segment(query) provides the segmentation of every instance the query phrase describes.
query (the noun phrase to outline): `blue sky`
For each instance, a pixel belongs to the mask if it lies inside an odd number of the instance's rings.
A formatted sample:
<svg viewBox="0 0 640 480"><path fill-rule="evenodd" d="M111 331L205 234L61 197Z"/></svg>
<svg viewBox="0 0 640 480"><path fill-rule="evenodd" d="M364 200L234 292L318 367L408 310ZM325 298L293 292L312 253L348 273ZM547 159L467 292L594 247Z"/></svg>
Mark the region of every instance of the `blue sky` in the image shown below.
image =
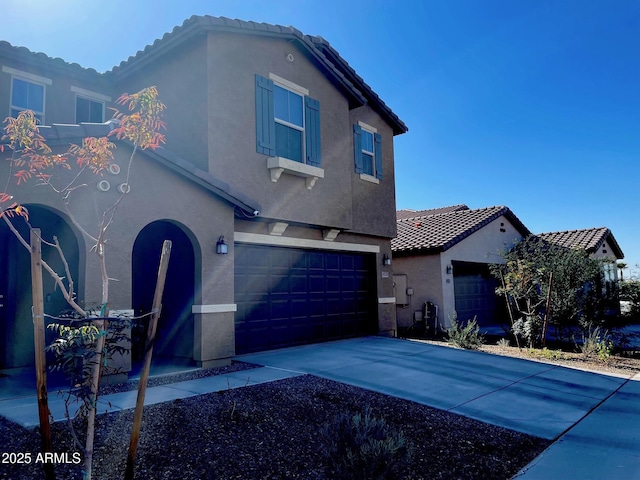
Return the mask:
<svg viewBox="0 0 640 480"><path fill-rule="evenodd" d="M115 0L1 0L3 18L0 39L104 72L196 13L293 26L305 33L319 35L328 40L409 127L409 133L395 138L397 208L423 209L463 203L473 208L506 204L534 233L605 226L612 230L631 266L640 263L640 222L640 2L623 0L521 1L387 1L279 0L275 1Z"/></svg>

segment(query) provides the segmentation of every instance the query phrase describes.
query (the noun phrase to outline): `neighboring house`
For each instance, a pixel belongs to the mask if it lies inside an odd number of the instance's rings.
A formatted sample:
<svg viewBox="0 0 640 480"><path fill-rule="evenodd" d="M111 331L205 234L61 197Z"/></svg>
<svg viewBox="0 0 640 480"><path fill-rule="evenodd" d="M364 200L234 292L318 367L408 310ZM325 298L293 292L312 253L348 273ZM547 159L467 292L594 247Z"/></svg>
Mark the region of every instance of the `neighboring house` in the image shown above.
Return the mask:
<svg viewBox="0 0 640 480"><path fill-rule="evenodd" d="M214 365L240 353L371 334L395 335L397 329L391 268L382 260L391 256L391 239L396 236L393 140L408 128L323 38L306 36L294 28L195 15L105 74L0 41L0 114L15 115L22 109L33 109L44 126L42 134L61 149L87 135L98 135L110 130L108 110L120 94L155 84L166 107L167 139L165 147L137 154L129 190L110 231L107 255L109 275L119 281L111 283L111 309L138 313L150 310L162 240L174 241L156 347L157 355L203 366ZM0 226L0 347L0 369L33 365L28 258L6 227ZM40 188L21 189L15 199L30 208L32 225L63 239L80 299L89 305L100 300L100 279L90 246L55 202ZM80 191L72 205L81 223L95 224L96 208L115 198L123 180L116 168ZM45 279L46 313L56 315L66 304L49 279ZM131 149L126 143L118 142L115 164L124 165ZM134 331L134 360L140 352L144 331ZM228 244L228 255L215 254L218 241ZM6 178L8 161L0 163L0 178ZM55 263L50 251L43 254Z"/></svg>
<svg viewBox="0 0 640 480"><path fill-rule="evenodd" d="M399 328L409 328L424 315L423 306L427 301L437 307L437 321L442 329L450 326L455 311L459 320L465 321L475 317L482 327L500 323L503 307L497 300L495 294L496 281L489 274L489 265L502 262L501 253L531 233L508 207L498 206L471 210L465 204L437 209L418 211L401 210L397 212L397 236L392 242L394 274L397 304L397 319Z"/></svg>
<svg viewBox="0 0 640 480"><path fill-rule="evenodd" d="M618 279L618 270L616 261L625 257L612 232L606 227L594 228L575 230L553 232L537 234L536 236L548 242L568 248L578 248L583 249L588 253L591 258L603 260L603 292L608 294L612 292L613 285ZM613 310L619 313L619 303L617 300L613 302Z"/></svg>

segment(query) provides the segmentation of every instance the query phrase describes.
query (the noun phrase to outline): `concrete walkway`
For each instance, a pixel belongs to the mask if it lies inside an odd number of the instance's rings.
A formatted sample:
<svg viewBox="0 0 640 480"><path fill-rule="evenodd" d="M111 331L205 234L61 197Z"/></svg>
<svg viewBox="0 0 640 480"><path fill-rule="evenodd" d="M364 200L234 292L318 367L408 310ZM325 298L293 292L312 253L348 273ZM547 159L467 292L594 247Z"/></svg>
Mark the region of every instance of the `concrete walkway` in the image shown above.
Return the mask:
<svg viewBox="0 0 640 480"><path fill-rule="evenodd" d="M565 368L547 364L390 338L368 337L238 356L237 360L263 365L262 368L156 387L148 388L145 405L286 378L307 373L399 397L525 433L556 441L517 476L528 479L621 479L640 478L640 381ZM32 428L38 423L36 397L19 397L0 399L0 415ZM137 392L127 392L100 397L100 412L107 412L133 408ZM64 419L64 405L61 398L50 393L50 408L56 421Z"/></svg>
<svg viewBox="0 0 640 480"><path fill-rule="evenodd" d="M161 386L147 388L145 396L145 406L224 390L273 381L300 375L302 374L267 367L258 368L175 383ZM0 401L0 415L27 428L36 428L39 424L37 399L32 392L29 396L22 395L7 398L6 393ZM137 390L100 396L98 400L98 414L107 413L136 408ZM54 390L50 388L48 403L54 422L66 420L64 398L56 394ZM74 416L79 406L75 404L70 407L70 414ZM35 391L35 379L31 390Z"/></svg>

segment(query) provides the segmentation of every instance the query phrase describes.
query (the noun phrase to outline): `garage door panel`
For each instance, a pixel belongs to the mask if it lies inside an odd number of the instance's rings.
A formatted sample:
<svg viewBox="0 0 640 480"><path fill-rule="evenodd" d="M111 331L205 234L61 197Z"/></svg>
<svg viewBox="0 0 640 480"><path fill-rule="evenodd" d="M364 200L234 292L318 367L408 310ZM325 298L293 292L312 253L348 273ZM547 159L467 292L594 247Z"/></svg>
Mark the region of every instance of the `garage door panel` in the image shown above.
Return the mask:
<svg viewBox="0 0 640 480"><path fill-rule="evenodd" d="M309 269L314 270L319 270L323 271L325 268L325 256L323 253L315 252L311 252L308 256L308 265Z"/></svg>
<svg viewBox="0 0 640 480"><path fill-rule="evenodd" d="M290 275L291 281L291 293L295 294L296 293L304 293L306 294L309 290L308 281L307 283L308 277L297 273Z"/></svg>
<svg viewBox="0 0 640 480"><path fill-rule="evenodd" d="M328 253L330 254L326 254L325 258L326 270L331 271L339 271L340 269L340 255L335 253Z"/></svg>
<svg viewBox="0 0 640 480"><path fill-rule="evenodd" d="M483 274L467 274L454 277L455 310L460 321L467 321L476 318L477 322L480 326L490 325L498 322L497 318L496 305L495 288L497 284L496 280Z"/></svg>
<svg viewBox="0 0 640 480"><path fill-rule="evenodd" d="M311 274L308 278L308 282L309 292L317 294L324 294L325 290L325 276Z"/></svg>
<svg viewBox="0 0 640 480"><path fill-rule="evenodd" d="M332 340L374 333L377 328L377 309L375 290L375 266L372 255L237 244L235 250L237 258L235 271L236 325L236 352L242 353L314 342Z"/></svg>

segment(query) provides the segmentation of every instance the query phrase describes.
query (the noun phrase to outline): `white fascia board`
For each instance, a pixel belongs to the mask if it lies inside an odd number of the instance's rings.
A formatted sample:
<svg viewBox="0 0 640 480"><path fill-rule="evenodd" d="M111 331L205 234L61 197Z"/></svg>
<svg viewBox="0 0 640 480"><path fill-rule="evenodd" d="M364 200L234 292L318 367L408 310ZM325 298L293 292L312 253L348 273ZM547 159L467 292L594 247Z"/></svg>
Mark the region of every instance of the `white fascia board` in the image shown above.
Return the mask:
<svg viewBox="0 0 640 480"><path fill-rule="evenodd" d="M344 251L368 253L380 253L380 247L377 245L372 245L351 243L330 241L284 237L275 237L270 235L241 232L234 232L234 242L244 243L291 247L316 249L327 250Z"/></svg>

